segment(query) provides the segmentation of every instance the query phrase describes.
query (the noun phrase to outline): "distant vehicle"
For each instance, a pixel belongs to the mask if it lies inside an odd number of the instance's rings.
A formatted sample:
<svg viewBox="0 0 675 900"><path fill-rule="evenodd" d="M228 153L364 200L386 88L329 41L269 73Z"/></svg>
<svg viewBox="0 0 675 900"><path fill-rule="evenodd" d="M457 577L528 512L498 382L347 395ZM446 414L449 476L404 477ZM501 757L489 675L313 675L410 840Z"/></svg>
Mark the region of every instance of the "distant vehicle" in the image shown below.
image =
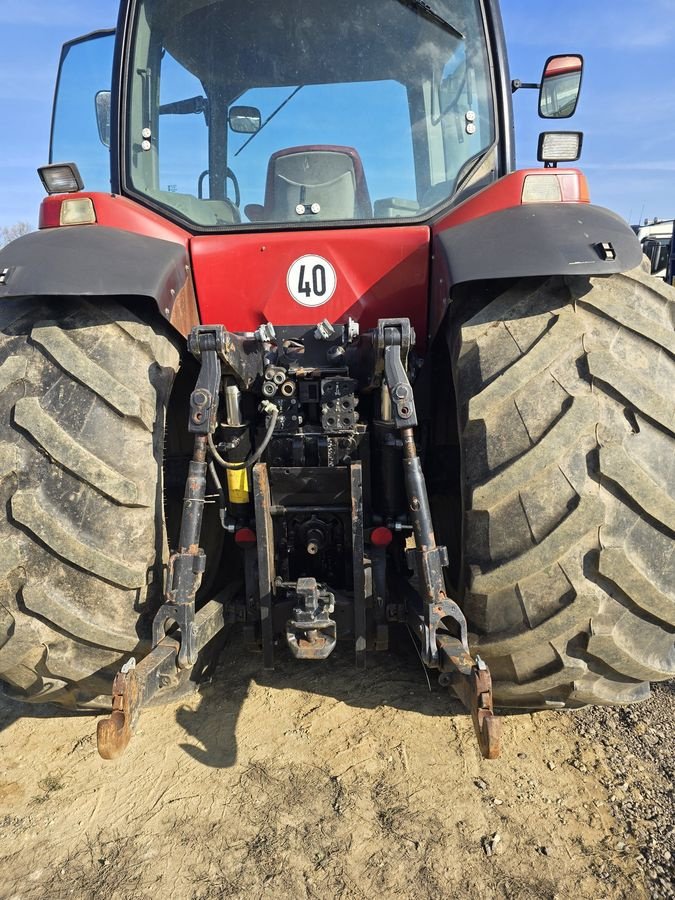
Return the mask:
<svg viewBox="0 0 675 900"><path fill-rule="evenodd" d="M667 269L666 278L666 282L671 285L675 286L675 240L671 240L671 248L670 257Z"/></svg>
<svg viewBox="0 0 675 900"><path fill-rule="evenodd" d="M673 240L674 220L661 220L655 219L650 222L646 219L644 224L640 226L633 226L644 253L650 260L651 272L654 276L662 278L672 285L672 265L670 275L668 275L668 266L673 248Z"/></svg>

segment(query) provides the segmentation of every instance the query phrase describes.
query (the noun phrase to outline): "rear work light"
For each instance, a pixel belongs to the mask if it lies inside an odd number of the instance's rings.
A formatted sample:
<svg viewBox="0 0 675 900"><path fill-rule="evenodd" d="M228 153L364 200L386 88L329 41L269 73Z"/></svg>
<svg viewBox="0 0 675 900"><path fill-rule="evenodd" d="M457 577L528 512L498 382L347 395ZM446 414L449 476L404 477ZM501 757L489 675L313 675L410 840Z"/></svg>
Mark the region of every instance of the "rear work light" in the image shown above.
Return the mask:
<svg viewBox="0 0 675 900"><path fill-rule="evenodd" d="M578 160L581 153L583 138L583 132L545 132L540 135L538 147L538 161L553 165L559 162L570 162Z"/></svg>
<svg viewBox="0 0 675 900"><path fill-rule="evenodd" d="M582 173L576 170L568 171L550 170L537 170L525 175L522 186L521 203L580 202L589 202L590 197L586 180Z"/></svg>
<svg viewBox="0 0 675 900"><path fill-rule="evenodd" d="M88 197L62 200L60 211L60 225L65 226L95 224L97 220L93 201Z"/></svg>
<svg viewBox="0 0 675 900"><path fill-rule="evenodd" d="M41 167L37 170L41 180L48 194L73 193L83 190L84 185L77 166L75 163L63 163L61 164L52 164Z"/></svg>

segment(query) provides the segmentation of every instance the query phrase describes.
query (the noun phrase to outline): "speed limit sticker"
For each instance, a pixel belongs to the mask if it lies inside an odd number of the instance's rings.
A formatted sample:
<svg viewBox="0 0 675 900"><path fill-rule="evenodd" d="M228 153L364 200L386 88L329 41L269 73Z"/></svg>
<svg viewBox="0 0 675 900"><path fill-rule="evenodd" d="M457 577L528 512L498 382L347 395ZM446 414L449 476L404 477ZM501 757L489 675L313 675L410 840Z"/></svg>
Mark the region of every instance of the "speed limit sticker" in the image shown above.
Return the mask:
<svg viewBox="0 0 675 900"><path fill-rule="evenodd" d="M314 255L306 255L296 260L288 270L287 279L287 287L290 294L297 303L309 307L318 307L329 301L334 294L337 284L337 277L333 266L324 258Z"/></svg>

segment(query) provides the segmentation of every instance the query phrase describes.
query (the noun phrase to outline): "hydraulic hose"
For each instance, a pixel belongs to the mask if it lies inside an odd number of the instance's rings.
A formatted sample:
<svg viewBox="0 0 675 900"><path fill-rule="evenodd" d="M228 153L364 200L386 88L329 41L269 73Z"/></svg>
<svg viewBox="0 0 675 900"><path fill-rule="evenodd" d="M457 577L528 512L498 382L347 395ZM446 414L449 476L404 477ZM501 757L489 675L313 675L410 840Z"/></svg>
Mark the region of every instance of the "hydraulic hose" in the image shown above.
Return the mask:
<svg viewBox="0 0 675 900"><path fill-rule="evenodd" d="M208 443L212 456L219 465L228 470L240 470L251 467L259 461L267 447L272 437L279 414L279 408L275 405L270 403L263 406L264 410L270 413L270 421L264 438L257 450L245 460L241 462L233 463L227 461L221 456L217 450L211 434L208 435Z"/></svg>

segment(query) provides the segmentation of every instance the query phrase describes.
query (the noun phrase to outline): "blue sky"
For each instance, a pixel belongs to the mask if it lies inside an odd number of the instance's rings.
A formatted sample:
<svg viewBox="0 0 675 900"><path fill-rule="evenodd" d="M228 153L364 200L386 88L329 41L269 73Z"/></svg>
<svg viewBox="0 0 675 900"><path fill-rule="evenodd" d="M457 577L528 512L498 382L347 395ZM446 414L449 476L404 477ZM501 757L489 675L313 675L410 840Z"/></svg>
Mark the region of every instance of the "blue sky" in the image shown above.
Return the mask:
<svg viewBox="0 0 675 900"><path fill-rule="evenodd" d="M525 81L537 81L546 56L558 52L581 52L586 60L583 92L577 115L562 127L585 131L585 144L580 166L588 176L593 202L610 207L633 222L643 217L675 218L675 0L652 0L647 4L616 0L501 0L513 76ZM0 228L24 220L34 225L43 191L34 170L47 160L52 95L61 44L71 37L115 24L118 0L0 0L0 32L3 36L0 60ZM536 92L523 90L514 95L519 166L535 165L538 132L547 124L536 115Z"/></svg>

